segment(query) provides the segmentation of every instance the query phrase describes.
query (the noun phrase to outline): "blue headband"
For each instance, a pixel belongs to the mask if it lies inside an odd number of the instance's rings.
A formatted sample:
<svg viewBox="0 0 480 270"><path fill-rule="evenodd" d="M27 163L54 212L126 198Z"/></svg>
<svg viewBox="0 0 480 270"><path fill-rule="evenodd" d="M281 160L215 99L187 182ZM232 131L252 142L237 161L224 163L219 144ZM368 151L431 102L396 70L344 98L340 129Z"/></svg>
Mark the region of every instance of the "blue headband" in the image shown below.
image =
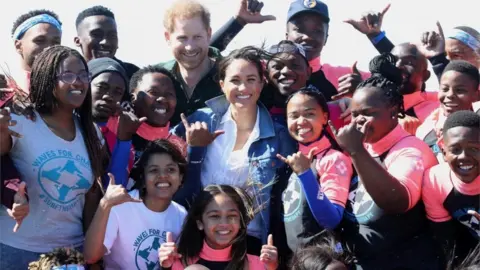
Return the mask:
<svg viewBox="0 0 480 270"><path fill-rule="evenodd" d="M477 50L480 50L480 41L468 33L462 30L454 28L448 33L447 37L450 38L457 40L463 43L469 47L475 52L477 52Z"/></svg>
<svg viewBox="0 0 480 270"><path fill-rule="evenodd" d="M61 27L61 25L59 21L50 15L46 14L41 14L36 16L35 16L28 19L18 26L15 31L13 35L14 40L15 39L20 39L29 29L38 24L43 23L47 23L54 26L55 27L61 32L62 32Z"/></svg>

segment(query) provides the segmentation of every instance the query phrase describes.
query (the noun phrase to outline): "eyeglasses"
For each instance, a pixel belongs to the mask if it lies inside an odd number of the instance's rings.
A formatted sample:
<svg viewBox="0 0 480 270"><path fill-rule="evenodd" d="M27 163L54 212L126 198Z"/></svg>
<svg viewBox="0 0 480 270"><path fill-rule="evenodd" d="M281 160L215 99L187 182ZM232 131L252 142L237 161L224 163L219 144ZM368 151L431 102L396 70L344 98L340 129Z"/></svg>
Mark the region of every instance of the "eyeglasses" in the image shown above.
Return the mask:
<svg viewBox="0 0 480 270"><path fill-rule="evenodd" d="M78 80L83 83L90 83L90 81L91 77L89 73L85 72L82 72L79 74L74 73L70 72L65 72L58 75L57 76L58 79L63 82L67 84L73 84Z"/></svg>

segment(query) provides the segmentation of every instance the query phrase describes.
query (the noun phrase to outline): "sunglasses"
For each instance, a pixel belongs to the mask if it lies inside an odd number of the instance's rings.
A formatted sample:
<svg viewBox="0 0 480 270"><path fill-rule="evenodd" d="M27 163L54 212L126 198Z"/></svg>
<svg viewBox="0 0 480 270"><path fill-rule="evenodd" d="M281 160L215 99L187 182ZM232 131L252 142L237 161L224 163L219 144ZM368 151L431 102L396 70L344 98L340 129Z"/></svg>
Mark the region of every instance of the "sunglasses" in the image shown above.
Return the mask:
<svg viewBox="0 0 480 270"><path fill-rule="evenodd" d="M57 76L58 79L63 82L67 84L74 84L78 80L83 83L90 83L91 76L90 75L88 72L82 72L79 74L74 73L70 72L65 72L58 75Z"/></svg>

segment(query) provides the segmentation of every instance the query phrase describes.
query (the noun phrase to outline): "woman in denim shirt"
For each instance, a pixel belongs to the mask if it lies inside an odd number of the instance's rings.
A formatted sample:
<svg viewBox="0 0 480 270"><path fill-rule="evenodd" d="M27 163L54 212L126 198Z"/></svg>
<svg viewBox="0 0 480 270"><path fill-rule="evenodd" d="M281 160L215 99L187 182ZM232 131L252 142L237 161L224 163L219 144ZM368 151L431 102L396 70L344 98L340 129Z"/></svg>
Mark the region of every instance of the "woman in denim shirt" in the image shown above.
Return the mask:
<svg viewBox="0 0 480 270"><path fill-rule="evenodd" d="M186 119L182 114L182 122L171 131L180 137L185 137L188 144L189 158L189 170L183 187L176 195L174 199L178 202L184 204L189 202L193 195L198 194L202 187L211 184L227 184L246 188L252 192L261 211L248 226L248 249L249 254L259 255L262 243L266 243L270 228L270 200L273 182L284 176L286 166L275 156L294 153L296 143L290 138L287 129L274 122L265 106L258 102L261 90L264 86L263 69L261 58L265 53L261 50L253 47L247 47L234 51L219 63L219 74L220 84L225 95L214 98L206 102L207 107L199 110Z"/></svg>

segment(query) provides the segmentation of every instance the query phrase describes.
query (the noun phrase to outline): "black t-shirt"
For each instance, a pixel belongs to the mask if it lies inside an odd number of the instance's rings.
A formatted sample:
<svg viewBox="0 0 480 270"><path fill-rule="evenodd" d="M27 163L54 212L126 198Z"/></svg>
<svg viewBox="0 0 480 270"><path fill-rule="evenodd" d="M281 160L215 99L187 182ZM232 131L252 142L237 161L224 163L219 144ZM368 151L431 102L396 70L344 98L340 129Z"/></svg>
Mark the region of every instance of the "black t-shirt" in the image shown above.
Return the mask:
<svg viewBox="0 0 480 270"><path fill-rule="evenodd" d="M306 85L311 84L317 88L325 97L327 101L331 101L332 100L332 96L336 95L338 92L336 88L334 86L325 76L324 72L321 69L317 71L313 73L312 73Z"/></svg>
<svg viewBox="0 0 480 270"><path fill-rule="evenodd" d="M357 174L352 177L349 194L342 223L340 227L339 232L348 250L355 254L357 269L420 269L424 270L431 269L439 269L439 257L432 238L427 233L427 221L424 206L422 202L417 203L413 208L402 214L387 214L374 201L365 189ZM385 168L384 160L388 154L387 150L379 157L374 159Z"/></svg>

